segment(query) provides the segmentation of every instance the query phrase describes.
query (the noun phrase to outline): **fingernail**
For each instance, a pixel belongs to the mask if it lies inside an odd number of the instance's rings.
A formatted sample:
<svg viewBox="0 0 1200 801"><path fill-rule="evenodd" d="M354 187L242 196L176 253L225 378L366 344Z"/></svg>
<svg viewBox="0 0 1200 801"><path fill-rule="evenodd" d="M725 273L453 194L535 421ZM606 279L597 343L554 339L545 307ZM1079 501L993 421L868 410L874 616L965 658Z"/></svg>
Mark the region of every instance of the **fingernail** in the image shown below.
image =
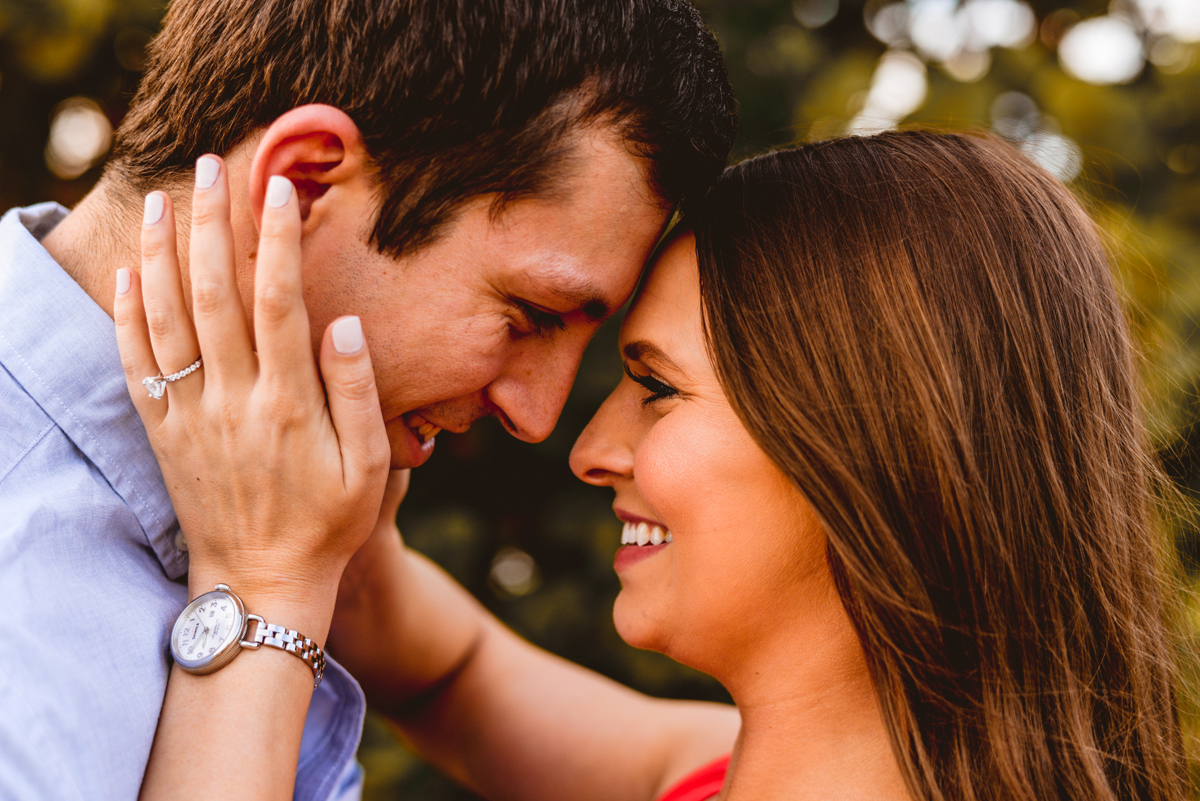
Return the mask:
<svg viewBox="0 0 1200 801"><path fill-rule="evenodd" d="M196 161L195 180L196 189L206 190L212 187L215 183L218 177L220 169L220 163L215 159L208 156L202 156Z"/></svg>
<svg viewBox="0 0 1200 801"><path fill-rule="evenodd" d="M363 347L364 341L360 318L356 316L351 316L340 319L333 324L332 333L332 340L336 351L343 355L352 355L358 353Z"/></svg>
<svg viewBox="0 0 1200 801"><path fill-rule="evenodd" d="M131 284L131 278L128 269L121 268L117 270L116 279L116 290L118 295L124 295L129 291Z"/></svg>
<svg viewBox="0 0 1200 801"><path fill-rule="evenodd" d="M145 197L144 220L144 225L149 226L157 224L162 219L164 208L164 199L162 195L157 193L151 193Z"/></svg>
<svg viewBox="0 0 1200 801"><path fill-rule="evenodd" d="M269 179L266 197L266 202L268 206L275 208L280 208L286 205L290 199L293 188L292 183L285 177L276 175Z"/></svg>

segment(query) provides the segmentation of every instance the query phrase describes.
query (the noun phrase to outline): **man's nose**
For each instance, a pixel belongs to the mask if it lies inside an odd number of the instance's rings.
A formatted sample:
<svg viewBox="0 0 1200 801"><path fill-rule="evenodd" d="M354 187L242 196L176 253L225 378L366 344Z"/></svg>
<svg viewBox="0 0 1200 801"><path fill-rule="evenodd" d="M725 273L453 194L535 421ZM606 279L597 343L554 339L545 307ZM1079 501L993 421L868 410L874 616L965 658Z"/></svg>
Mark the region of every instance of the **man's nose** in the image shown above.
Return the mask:
<svg viewBox="0 0 1200 801"><path fill-rule="evenodd" d="M586 340L578 343L561 343L556 348L530 348L524 350L508 364L504 373L492 382L487 391L490 401L502 414L511 433L522 441L539 442L547 438L554 429L570 391L586 344Z"/></svg>

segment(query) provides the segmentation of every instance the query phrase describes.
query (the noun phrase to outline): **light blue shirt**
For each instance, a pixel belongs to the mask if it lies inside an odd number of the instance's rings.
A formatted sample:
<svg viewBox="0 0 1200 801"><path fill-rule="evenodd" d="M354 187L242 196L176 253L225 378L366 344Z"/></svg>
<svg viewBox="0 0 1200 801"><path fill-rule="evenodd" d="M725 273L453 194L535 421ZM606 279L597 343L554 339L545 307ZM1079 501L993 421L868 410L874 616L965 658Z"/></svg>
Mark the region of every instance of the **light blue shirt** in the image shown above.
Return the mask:
<svg viewBox="0 0 1200 801"><path fill-rule="evenodd" d="M129 398L118 355L113 322L53 260L39 241L67 212L50 203L10 211L0 219L0 797L6 801L136 799L150 751L171 664L168 648L169 630L187 600L185 542L142 425ZM355 761L365 706L358 683L331 660L307 715L294 798L309 801L359 798L362 774ZM249 754L238 770L252 770L256 754ZM207 769L198 765L192 780L202 782Z"/></svg>

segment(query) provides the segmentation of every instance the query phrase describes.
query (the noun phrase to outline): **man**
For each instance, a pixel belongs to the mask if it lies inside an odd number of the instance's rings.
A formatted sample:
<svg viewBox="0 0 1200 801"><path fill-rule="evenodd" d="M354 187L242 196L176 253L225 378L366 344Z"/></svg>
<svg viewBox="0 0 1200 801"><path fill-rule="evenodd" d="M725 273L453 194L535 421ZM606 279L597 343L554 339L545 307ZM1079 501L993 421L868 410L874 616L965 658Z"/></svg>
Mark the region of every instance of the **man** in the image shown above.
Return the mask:
<svg viewBox="0 0 1200 801"><path fill-rule="evenodd" d="M228 166L239 288L251 309L257 221L270 175L285 175L295 184L304 221L305 298L316 337L342 313L359 315L371 350L395 467L419 465L438 429L462 430L479 417L495 415L515 437L536 442L551 433L587 342L602 321L624 302L676 203L710 184L723 164L734 133L733 102L717 46L692 7L682 0L491 0L459 3L437 0L176 0L151 51L148 68L100 184L71 214L49 204L9 212L0 223L0 486L0 710L0 798L133 798L138 792L168 675L167 636L186 599L187 545L125 386L110 320L117 268L136 269L143 198L152 189L170 193L185 223L195 160L207 151L222 154ZM353 798L360 782L354 759L363 711L362 693L346 672L331 664L309 710L296 784L297 799ZM180 242L186 287L188 243Z"/></svg>

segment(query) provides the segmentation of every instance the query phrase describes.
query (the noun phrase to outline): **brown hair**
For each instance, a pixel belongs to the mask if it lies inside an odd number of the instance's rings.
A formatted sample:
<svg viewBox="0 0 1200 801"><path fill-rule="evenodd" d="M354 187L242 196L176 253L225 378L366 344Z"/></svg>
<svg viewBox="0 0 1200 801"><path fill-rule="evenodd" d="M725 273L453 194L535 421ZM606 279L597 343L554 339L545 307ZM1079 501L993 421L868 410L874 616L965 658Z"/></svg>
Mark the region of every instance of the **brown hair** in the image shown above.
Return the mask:
<svg viewBox="0 0 1200 801"><path fill-rule="evenodd" d="M150 51L147 70L129 112L116 135L112 169L120 183L140 193L181 178L205 152L222 154L293 107L321 102L344 110L359 126L377 174L381 207L370 238L380 250L397 256L431 242L466 199L495 193L499 203L548 191L571 154L569 132L596 119L612 125L647 162L653 188L667 207L709 188L726 162L736 123L735 104L718 45L693 6L685 0L179 0L174 0Z"/></svg>
<svg viewBox="0 0 1200 801"><path fill-rule="evenodd" d="M1126 327L1106 257L1094 226L1066 189L1010 147L989 137L909 131L818 143L753 159L728 169L711 196L689 210L697 241L705 324L714 364L732 404L756 441L804 493L825 523L829 564L864 649L897 757L914 798L942 801L985 799L1181 799L1186 789L1161 564L1164 538L1155 522L1153 486L1159 474L1149 454Z"/></svg>

